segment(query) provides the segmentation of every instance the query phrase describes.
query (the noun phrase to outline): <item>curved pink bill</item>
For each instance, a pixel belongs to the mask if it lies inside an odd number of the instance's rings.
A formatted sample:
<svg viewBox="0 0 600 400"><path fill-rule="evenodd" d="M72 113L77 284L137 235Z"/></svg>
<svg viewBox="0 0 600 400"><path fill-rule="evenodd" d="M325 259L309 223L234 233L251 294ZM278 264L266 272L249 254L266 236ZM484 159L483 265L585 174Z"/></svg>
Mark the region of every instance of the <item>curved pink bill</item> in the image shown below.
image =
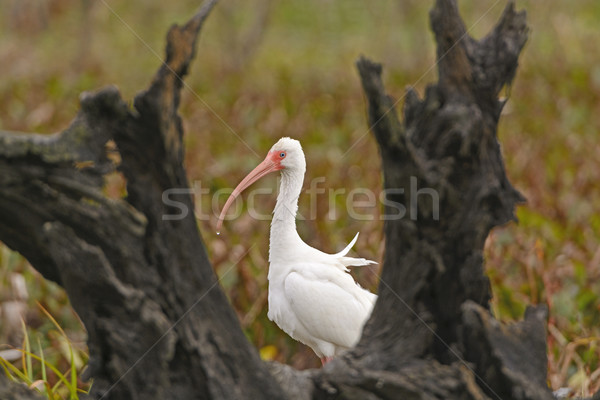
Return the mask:
<svg viewBox="0 0 600 400"><path fill-rule="evenodd" d="M220 214L216 228L217 234L220 233L224 218L228 210L235 200L245 189L264 176L270 173L282 169L280 163L274 160L271 152L270 151L266 158L253 170L238 184L227 200Z"/></svg>

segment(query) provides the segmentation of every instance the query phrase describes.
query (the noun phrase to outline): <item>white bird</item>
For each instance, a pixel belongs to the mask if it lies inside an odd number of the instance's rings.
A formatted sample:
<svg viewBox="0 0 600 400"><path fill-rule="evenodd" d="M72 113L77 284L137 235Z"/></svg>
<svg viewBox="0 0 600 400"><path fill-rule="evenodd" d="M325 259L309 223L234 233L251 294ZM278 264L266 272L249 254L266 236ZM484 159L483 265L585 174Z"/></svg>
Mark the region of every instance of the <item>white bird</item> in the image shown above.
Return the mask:
<svg viewBox="0 0 600 400"><path fill-rule="evenodd" d="M358 238L358 233L347 247L337 254L327 254L306 244L297 233L295 223L299 197L306 168L305 158L299 141L284 136L273 146L264 160L240 182L228 199L220 215L217 226L219 233L226 211L243 190L262 177L273 171L281 170L281 183L271 225L270 236L268 287L268 318L293 338L311 347L324 364L345 350L353 347L359 341L363 326L370 315L377 296L359 286L348 272L348 266L362 266L376 263L362 258L345 257Z"/></svg>

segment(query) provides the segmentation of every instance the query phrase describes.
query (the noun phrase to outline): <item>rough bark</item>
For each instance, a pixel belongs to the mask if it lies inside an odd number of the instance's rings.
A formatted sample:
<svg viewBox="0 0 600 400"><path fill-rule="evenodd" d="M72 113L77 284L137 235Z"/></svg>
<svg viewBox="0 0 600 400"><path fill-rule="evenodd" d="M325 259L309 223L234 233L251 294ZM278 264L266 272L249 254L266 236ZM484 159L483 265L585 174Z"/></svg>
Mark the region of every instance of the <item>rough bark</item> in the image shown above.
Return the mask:
<svg viewBox="0 0 600 400"><path fill-rule="evenodd" d="M170 28L165 59L149 88L138 95L130 109L113 86L81 97L81 110L69 128L54 136L23 135L0 132L0 240L24 255L38 271L64 287L89 333L90 363L87 376L94 378L91 397L110 399L272 398L429 399L549 399L553 397L546 385L545 307L529 308L522 322L504 327L489 312L490 286L483 269L483 244L491 228L514 219L514 204L524 200L506 177L496 129L504 101L498 100L499 91L513 79L521 50L527 38L525 15L510 2L496 27L479 42L468 35L453 0L437 0L430 16L438 47L439 83L429 86L422 100L412 88L407 91L402 122L396 114L394 100L384 91L381 66L363 58L356 62L368 103L369 124L380 147L385 189L398 189L388 198L406 206L406 217L385 221L386 251L377 304L357 347L320 370L298 371L282 364L262 362L245 338L213 272L195 223L191 198L186 194L169 197L187 207L187 215L179 220L164 220L161 216L182 212L162 201L165 190L188 187L183 161L182 126L177 111L182 80L194 55L197 34L215 1L210 1L184 26ZM103 175L118 168L127 180L127 199L111 201L102 194ZM107 145L115 143L121 160L107 157ZM421 188L432 188L439 197L439 210L429 194ZM385 213L394 214L398 209L388 208Z"/></svg>
<svg viewBox="0 0 600 400"><path fill-rule="evenodd" d="M515 11L513 3L509 3L495 28L479 42L468 35L454 1L438 0L429 15L437 44L439 82L428 87L422 100L411 87L407 92L404 107L404 118L401 122L394 111L394 100L385 93L381 77L381 66L362 57L357 64L368 103L369 124L379 145L386 189L404 188L404 192L390 197L415 212L408 217L385 222L386 250L378 301L355 354L348 358L356 368L380 368L400 372L417 359L452 369L445 382L456 381L449 394L458 387L464 398L552 399L546 383L545 307L529 308L524 321L509 327L501 326L489 312L490 286L483 269L483 246L490 229L515 219L513 211L515 204L525 200L507 179L496 133L498 121L505 101L498 98L501 89L513 81L520 52L527 39L526 14ZM421 384L418 398L440 398L427 380L417 379ZM373 353L379 354L376 358L365 356ZM386 214L394 214L394 209L387 209Z"/></svg>
<svg viewBox="0 0 600 400"><path fill-rule="evenodd" d="M189 214L181 220L163 220L162 215L180 213L164 205L162 195L166 189L187 187L187 179L183 164L182 125L177 112L183 78L194 55L196 39L202 24L215 2L210 0L184 27L173 26L168 33L165 63L161 66L149 88L136 96L132 110L113 86L81 97L81 110L70 127L54 137L0 133L0 240L24 255L45 277L62 285L87 329L90 358L87 376L93 378L92 397L123 399L257 398L261 396L282 397L282 389L273 382L266 367L248 343L212 269L197 229L190 194L173 195L169 198L187 206ZM103 175L116 168L127 178L127 199L111 201L102 194ZM121 162L117 165L106 156L108 141L115 141Z"/></svg>

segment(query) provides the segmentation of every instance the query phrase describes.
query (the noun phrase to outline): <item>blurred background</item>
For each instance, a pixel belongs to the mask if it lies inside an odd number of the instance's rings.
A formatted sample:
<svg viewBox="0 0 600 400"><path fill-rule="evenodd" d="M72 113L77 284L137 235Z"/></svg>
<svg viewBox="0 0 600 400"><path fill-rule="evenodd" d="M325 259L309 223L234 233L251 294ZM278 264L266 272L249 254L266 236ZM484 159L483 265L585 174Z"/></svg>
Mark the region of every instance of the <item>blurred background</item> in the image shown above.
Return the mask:
<svg viewBox="0 0 600 400"><path fill-rule="evenodd" d="M303 369L321 365L310 349L294 341L267 319L268 221L255 220L247 211L226 224L222 236L215 235L216 216L227 195L214 196L220 190L233 187L262 159L276 139L286 135L301 140L307 157L306 190L312 178L325 177L318 187L327 189L310 202L307 195L300 197L300 213L317 217L297 223L299 232L308 244L330 253L340 251L358 231L362 232L353 254L382 262L384 242L379 204L359 210L368 220L351 219L346 209L347 193L356 188L366 188L378 194L382 184L379 156L366 122L365 104L354 62L362 54L383 64L386 89L402 106L405 86L412 85L422 94L427 84L436 81L435 50L427 16L432 3L414 0L365 2L356 0L254 1L229 0L217 4L201 32L196 59L185 80L180 110L185 128L186 160L190 183L196 189L198 223L214 267L246 333L265 359L273 359ZM560 0L518 0L517 9L526 9L531 30L498 132L510 180L529 200L517 209L518 222L494 229L485 246L485 260L494 295L491 306L496 317L506 322L521 319L527 304L549 304L548 345L549 386L572 388L572 395L589 395L600 388L600 154L598 133L600 129L600 1L565 2ZM127 102L148 85L163 58L166 32L173 23L184 23L199 6L199 1L35 0L0 0L0 130L51 133L63 130L77 114L79 93L116 83ZM67 341L75 351L77 369L83 369L86 361L85 330L71 308L64 292L55 284L45 281L22 257L2 246L0 250L0 356L16 358L10 350L23 344L22 317L32 340L38 340L47 358L63 371L71 365ZM492 28L507 2L496 0L460 0L461 13L471 35L479 39ZM352 273L362 285L376 291L379 269L365 267ZM106 194L113 197L124 196L123 178L117 173L106 177ZM275 195L257 196L256 211L269 215L275 203ZM258 187L276 190L276 176L262 180ZM66 340L42 310L47 309L67 334Z"/></svg>

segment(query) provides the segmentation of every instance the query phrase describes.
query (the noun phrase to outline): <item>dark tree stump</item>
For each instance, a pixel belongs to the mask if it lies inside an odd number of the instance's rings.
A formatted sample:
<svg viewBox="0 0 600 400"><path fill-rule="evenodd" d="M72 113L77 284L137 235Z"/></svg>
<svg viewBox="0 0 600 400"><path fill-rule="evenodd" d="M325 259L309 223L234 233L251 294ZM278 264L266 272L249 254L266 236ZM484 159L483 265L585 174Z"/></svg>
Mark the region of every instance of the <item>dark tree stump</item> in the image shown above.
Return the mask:
<svg viewBox="0 0 600 400"><path fill-rule="evenodd" d="M136 96L132 111L114 87L82 95L80 112L70 127L60 134L48 137L0 133L0 240L23 255L46 277L62 285L87 329L90 358L87 376L94 378L91 397L123 399L259 398L264 395L273 398L282 397L283 393L241 331L237 318L218 284L196 226L191 197L187 195L170 196L190 209L187 218L175 221L163 220L161 216L174 213L163 203L162 194L166 189L187 187L187 177L183 165L182 125L177 112L183 78L194 55L197 34L216 1L209 1L184 27L171 27L167 38L166 63L161 66L149 89ZM102 195L102 175L117 168L127 179L127 198L118 202ZM116 166L106 155L106 145L111 140L115 142L122 162Z"/></svg>
<svg viewBox="0 0 600 400"><path fill-rule="evenodd" d="M503 86L511 84L528 31L524 12L517 13L510 2L495 29L480 41L467 35L454 0L437 0L430 16L438 47L439 82L428 87L423 100L410 88L405 99L403 122L397 118L393 100L385 92L381 78L382 67L362 57L357 64L368 104L369 124L380 147L385 188L390 190L388 199L406 206L407 216L385 222L386 251L377 304L357 347L320 370L298 371L282 364L262 362L243 334L213 272L196 225L190 195L170 196L189 208L186 218L166 221L161 216L180 212L162 201L164 190L189 187L183 161L182 126L177 111L182 80L193 57L197 35L215 1L210 1L183 27L173 26L167 36L166 63L160 67L149 89L138 95L131 110L114 87L81 96L81 110L69 128L57 135L47 137L0 132L0 240L24 255L39 272L63 286L89 332L90 363L87 376L94 378L91 397L109 399L273 398L440 399L552 399L546 380L545 307L528 308L524 321L506 327L494 319L489 310L490 286L483 269L483 244L491 228L513 220L515 204L524 200L506 177L496 132L503 102L497 98ZM110 200L101 193L103 175L118 168L127 179L127 199ZM107 143L114 142L121 158L118 164L107 156Z"/></svg>

